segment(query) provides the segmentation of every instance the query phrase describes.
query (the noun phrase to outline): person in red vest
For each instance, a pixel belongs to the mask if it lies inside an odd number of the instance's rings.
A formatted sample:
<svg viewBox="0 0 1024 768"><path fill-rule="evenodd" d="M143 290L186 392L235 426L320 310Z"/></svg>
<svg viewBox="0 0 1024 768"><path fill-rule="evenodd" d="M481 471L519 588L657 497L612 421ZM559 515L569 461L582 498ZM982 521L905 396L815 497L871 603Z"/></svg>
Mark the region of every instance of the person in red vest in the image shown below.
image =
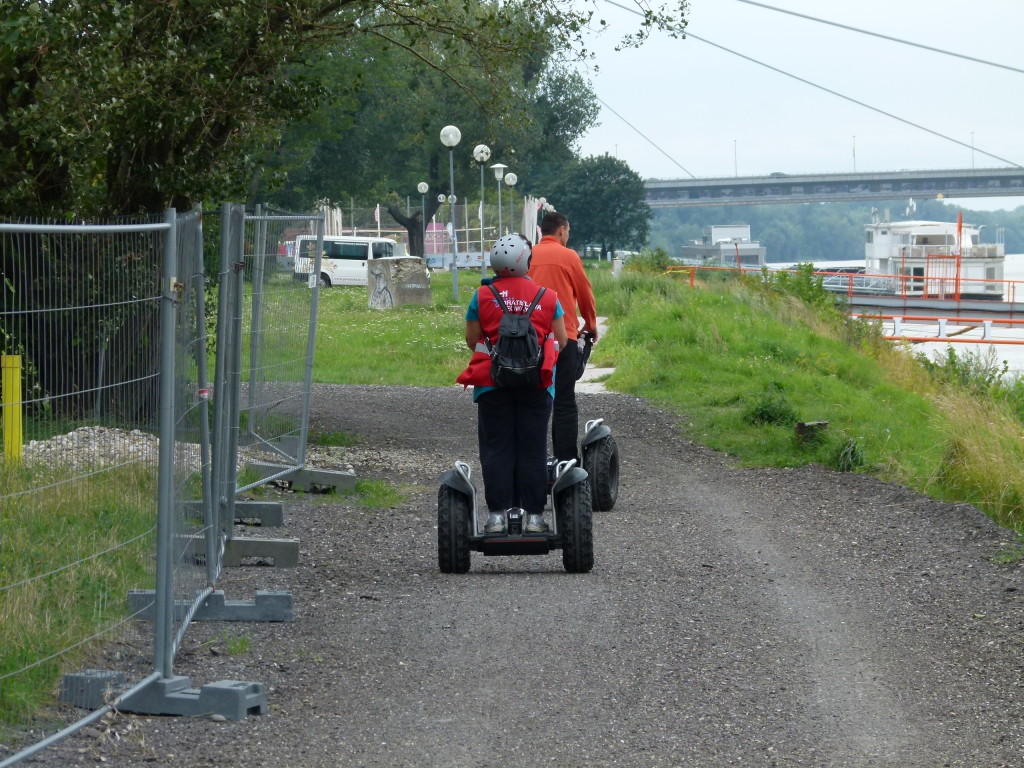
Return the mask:
<svg viewBox="0 0 1024 768"><path fill-rule="evenodd" d="M568 219L561 213L550 211L543 216L540 227L542 238L533 249L529 277L539 284L557 292L561 304L568 318L565 324L569 342L561 347L556 368L556 380L551 432L553 456L560 461L579 460L577 449L578 427L578 411L575 388L581 352L577 342L579 327L576 312L583 318L583 331L591 333L595 344L598 336L595 299L591 285L578 254L567 247L570 230Z"/></svg>
<svg viewBox="0 0 1024 768"><path fill-rule="evenodd" d="M473 355L468 366L457 378L458 383L474 387L473 396L478 408L478 440L488 516L484 531L496 534L506 531L506 511L519 506L526 514L524 531L543 532L550 529L543 516L547 490L547 434L554 393L555 364L559 350L568 343L562 309L555 290L545 290L530 318L544 349L539 382L536 387L519 388L495 386L491 373L491 361L485 338L495 345L503 312L491 290L491 284L498 290L510 312L525 314L541 288L526 276L530 266L531 244L522 234L501 237L491 251L491 266L497 277L484 282L474 295L466 312L465 340Z"/></svg>

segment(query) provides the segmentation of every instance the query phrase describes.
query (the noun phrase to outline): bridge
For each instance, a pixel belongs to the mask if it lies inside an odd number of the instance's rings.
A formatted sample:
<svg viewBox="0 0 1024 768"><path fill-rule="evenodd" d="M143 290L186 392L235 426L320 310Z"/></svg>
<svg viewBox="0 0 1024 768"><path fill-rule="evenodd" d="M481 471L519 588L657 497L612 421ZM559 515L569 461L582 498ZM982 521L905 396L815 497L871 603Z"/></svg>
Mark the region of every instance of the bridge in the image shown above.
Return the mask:
<svg viewBox="0 0 1024 768"><path fill-rule="evenodd" d="M915 198L931 199L977 197L1016 196L1024 195L1024 168L1016 167L985 169L962 169L885 172L793 175L780 173L760 176L658 180L645 180L648 204L653 208L792 203L837 201L844 202Z"/></svg>

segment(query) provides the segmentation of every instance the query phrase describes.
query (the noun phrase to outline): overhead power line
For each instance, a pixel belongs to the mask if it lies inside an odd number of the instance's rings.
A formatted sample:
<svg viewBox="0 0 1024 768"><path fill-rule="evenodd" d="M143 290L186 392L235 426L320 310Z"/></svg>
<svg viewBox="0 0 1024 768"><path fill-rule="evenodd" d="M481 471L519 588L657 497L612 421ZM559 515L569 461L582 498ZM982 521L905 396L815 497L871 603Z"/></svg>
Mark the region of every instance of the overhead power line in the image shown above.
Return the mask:
<svg viewBox="0 0 1024 768"><path fill-rule="evenodd" d="M775 11L859 33L868 35L950 56L1012 71L1024 74L1024 69L982 59L935 47L863 29L816 17L790 10L769 5L753 0L737 0L737 1Z"/></svg>
<svg viewBox="0 0 1024 768"><path fill-rule="evenodd" d="M895 120L989 157L1012 166L1022 168L1023 166L1013 161L983 150L973 145L861 101L781 69L694 34L688 26L685 35L783 75ZM604 0L609 4L634 14L643 16L640 12L612 0Z"/></svg>

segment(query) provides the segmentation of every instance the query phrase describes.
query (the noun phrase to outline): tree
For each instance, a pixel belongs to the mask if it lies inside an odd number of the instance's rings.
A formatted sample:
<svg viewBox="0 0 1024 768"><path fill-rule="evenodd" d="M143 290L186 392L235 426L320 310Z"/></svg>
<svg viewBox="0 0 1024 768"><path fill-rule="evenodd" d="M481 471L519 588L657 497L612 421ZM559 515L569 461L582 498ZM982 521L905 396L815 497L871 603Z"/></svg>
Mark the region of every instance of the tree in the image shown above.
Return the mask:
<svg viewBox="0 0 1024 768"><path fill-rule="evenodd" d="M589 245L599 245L603 256L617 248L639 248L646 245L652 213L646 201L646 193L642 179L625 161L606 155L588 157L567 166L560 178L553 182L548 199L558 211L566 215L571 222L571 243L578 251Z"/></svg>
<svg viewBox="0 0 1024 768"><path fill-rule="evenodd" d="M490 89L476 94L481 103L504 86L500 76L510 60L529 70L538 51L572 49L593 17L567 0L445 0L413 4L398 0L198 0L162 3L141 0L95 3L72 0L10 0L0 34L0 169L6 182L0 190L0 211L13 215L117 214L158 211L170 204L185 208L197 201L245 196L287 125L307 115L328 97L323 88L326 61L365 55L367 39L382 41L387 51L401 51L447 78L456 87L473 71L490 82ZM645 9L639 36L657 27L682 34L686 0L676 0L675 8ZM367 72L374 70L371 60L363 60ZM353 83L349 93L358 94L360 83Z"/></svg>
<svg viewBox="0 0 1024 768"><path fill-rule="evenodd" d="M428 219L434 213L437 194L449 194L448 153L438 140L438 128L451 121L458 125L464 137L456 149L455 183L461 199L465 200L470 189L476 197L479 168L469 158L470 149L480 142L490 146L494 160L509 163L525 182L520 190L545 190L547 179L557 175L563 164L576 159L575 143L596 120L598 107L594 94L584 79L545 50L535 51L522 62L511 58L498 64L500 88L494 89L495 76L473 71L460 74L458 82L410 57L406 52L369 40L362 45L363 54L354 65L350 56L331 73L327 91L342 93L346 83L358 80L363 87L343 104L325 103L311 121L320 131L306 161L289 169L280 164L281 187L264 198L281 207L299 211L321 202L344 204L352 197L386 200L393 219L408 230L410 249L418 249L422 234L422 221L412 222L412 212L404 211L404 200L420 181L430 185ZM303 151L287 147L300 144L313 132L298 126L283 137L280 156L299 157ZM373 72L362 71L362 60L373 61ZM486 105L479 103L476 93L488 93ZM490 183L484 187L485 197L497 192Z"/></svg>

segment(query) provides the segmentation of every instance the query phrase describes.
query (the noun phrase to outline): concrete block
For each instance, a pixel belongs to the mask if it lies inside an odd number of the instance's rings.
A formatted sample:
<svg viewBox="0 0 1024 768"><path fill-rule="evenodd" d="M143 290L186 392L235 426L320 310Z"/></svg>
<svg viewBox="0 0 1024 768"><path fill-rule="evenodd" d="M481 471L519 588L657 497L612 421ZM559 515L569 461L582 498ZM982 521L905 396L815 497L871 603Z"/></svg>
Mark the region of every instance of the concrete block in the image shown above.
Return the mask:
<svg viewBox="0 0 1024 768"><path fill-rule="evenodd" d="M298 562L299 541L294 539L272 539L235 537L226 541L223 558L223 566L228 567L242 567L244 558L256 558L264 561L271 560L274 567L296 567Z"/></svg>
<svg viewBox="0 0 1024 768"><path fill-rule="evenodd" d="M430 276L424 259L415 257L393 257L371 260L368 264L368 276L369 308L386 310L396 306L411 305L431 306L433 300L430 285Z"/></svg>

